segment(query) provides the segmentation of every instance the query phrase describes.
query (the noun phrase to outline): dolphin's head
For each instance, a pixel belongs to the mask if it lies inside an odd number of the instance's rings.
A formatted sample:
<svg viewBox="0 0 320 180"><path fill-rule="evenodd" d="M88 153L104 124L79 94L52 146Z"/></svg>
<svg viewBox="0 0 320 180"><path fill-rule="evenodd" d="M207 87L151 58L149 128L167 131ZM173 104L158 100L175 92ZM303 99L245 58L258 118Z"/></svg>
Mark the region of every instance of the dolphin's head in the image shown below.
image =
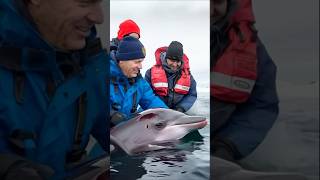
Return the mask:
<svg viewBox="0 0 320 180"><path fill-rule="evenodd" d="M202 128L207 124L206 118L198 116L189 116L183 113L168 109L157 108L144 111L139 115L132 119L115 127L111 131L111 140L118 145L129 154L137 153L143 151L149 151L154 150L161 149L165 148L164 144L169 142L173 142L183 137L191 131Z"/></svg>

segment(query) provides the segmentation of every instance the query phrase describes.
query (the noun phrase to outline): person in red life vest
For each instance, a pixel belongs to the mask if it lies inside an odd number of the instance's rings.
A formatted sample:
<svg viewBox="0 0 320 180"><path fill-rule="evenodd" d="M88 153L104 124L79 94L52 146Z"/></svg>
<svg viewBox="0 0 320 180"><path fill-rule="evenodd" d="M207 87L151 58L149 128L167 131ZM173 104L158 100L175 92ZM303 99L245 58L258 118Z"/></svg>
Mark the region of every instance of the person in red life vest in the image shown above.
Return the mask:
<svg viewBox="0 0 320 180"><path fill-rule="evenodd" d="M139 39L140 37L140 29L136 22L130 19L128 19L119 24L119 29L117 35L117 37L112 39L110 43L110 52L115 51L118 49L119 43L123 38L127 36L131 36L136 38Z"/></svg>
<svg viewBox="0 0 320 180"><path fill-rule="evenodd" d="M261 41L257 36L257 32L253 25L255 21L252 9L252 4L251 0L211 0L211 40L210 44L211 54L211 110L211 119L213 122L211 130L212 134L211 143L211 153L215 156L219 157L232 161L236 161L245 157L255 150L257 146L261 143L274 123L277 118L279 109L278 106L279 101L276 90L276 67Z"/></svg>
<svg viewBox="0 0 320 180"><path fill-rule="evenodd" d="M155 55L156 60L156 64L146 72L145 77L146 81L150 84L155 94L159 96L166 104L170 109L174 109L181 112L185 112L189 110L195 102L197 98L196 82L190 72L189 61L188 57L183 53L183 46L180 42L176 41L172 41L168 47L161 47L156 50Z"/></svg>

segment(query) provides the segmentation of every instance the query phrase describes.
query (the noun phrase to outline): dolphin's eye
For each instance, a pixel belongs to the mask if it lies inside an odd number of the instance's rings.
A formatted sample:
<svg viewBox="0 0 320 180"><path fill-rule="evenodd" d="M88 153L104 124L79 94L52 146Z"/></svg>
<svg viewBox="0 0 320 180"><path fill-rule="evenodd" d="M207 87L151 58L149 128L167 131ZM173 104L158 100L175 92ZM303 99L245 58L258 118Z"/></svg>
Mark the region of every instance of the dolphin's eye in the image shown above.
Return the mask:
<svg viewBox="0 0 320 180"><path fill-rule="evenodd" d="M154 126L156 127L154 128L161 129L165 127L165 123L161 122L156 123Z"/></svg>

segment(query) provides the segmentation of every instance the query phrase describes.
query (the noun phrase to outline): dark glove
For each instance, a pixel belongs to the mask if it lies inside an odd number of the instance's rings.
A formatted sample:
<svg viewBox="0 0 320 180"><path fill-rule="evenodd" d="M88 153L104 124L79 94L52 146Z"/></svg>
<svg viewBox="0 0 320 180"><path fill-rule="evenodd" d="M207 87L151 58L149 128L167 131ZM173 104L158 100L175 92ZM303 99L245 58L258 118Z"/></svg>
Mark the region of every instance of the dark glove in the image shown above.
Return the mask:
<svg viewBox="0 0 320 180"><path fill-rule="evenodd" d="M116 125L125 120L126 120L126 115L120 112L116 111L111 115L110 121L111 119L111 124L112 126Z"/></svg>
<svg viewBox="0 0 320 180"><path fill-rule="evenodd" d="M11 164L7 169L3 177L4 180L26 180L24 179L41 180L50 179L54 173L54 171L49 167L45 165L32 162L22 158L17 158L17 156L9 154L7 155L3 155L2 153L1 160L11 163L9 164ZM10 159L12 159L15 161L10 162Z"/></svg>
<svg viewBox="0 0 320 180"><path fill-rule="evenodd" d="M236 157L239 153L235 146L231 141L224 139L218 138L214 138L213 145L213 156L219 157L226 160L234 162L236 161Z"/></svg>
<svg viewBox="0 0 320 180"><path fill-rule="evenodd" d="M184 109L180 107L176 107L175 110L183 113L186 111Z"/></svg>

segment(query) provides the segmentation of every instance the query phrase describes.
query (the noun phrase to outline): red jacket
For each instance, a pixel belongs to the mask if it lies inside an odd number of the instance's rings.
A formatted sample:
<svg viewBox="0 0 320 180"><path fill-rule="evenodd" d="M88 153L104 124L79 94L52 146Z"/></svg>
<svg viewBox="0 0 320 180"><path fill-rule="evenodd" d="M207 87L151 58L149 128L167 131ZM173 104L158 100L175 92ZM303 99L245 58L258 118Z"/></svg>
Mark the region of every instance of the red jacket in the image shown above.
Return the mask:
<svg viewBox="0 0 320 180"><path fill-rule="evenodd" d="M257 58L256 49L257 45L254 33L252 29L252 25L255 21L253 13L251 0L238 0L238 8L231 17L231 22L227 30L229 39L229 43L223 53L218 59L211 73L214 82L211 85L211 95L220 100L235 103L242 103L248 100L257 78Z"/></svg>
<svg viewBox="0 0 320 180"><path fill-rule="evenodd" d="M160 54L167 51L167 47L161 47L156 50L155 55L156 63L151 69L151 83L153 88L156 93L157 94L161 96L167 96L168 94L168 82L165 71L162 66L161 60L160 58ZM174 87L174 91L177 93L182 94L188 94L190 87L191 83L190 76L189 68L190 70L188 57L184 54L183 57L183 64L181 76L177 81Z"/></svg>

